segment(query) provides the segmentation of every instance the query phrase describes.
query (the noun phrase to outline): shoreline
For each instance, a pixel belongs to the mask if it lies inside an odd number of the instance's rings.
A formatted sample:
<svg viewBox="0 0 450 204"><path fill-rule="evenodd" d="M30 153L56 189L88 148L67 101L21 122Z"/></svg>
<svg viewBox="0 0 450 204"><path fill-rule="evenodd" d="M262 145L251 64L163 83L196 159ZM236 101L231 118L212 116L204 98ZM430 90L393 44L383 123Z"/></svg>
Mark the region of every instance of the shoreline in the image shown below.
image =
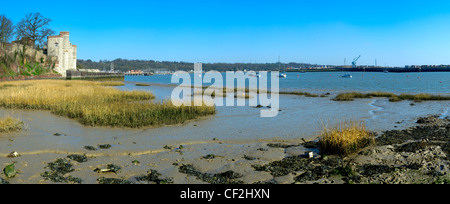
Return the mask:
<svg viewBox="0 0 450 204"><path fill-rule="evenodd" d="M141 154L121 154L107 155L100 152L114 151L115 145L104 150L97 146L95 151L86 150L78 155L73 152L41 152L34 154L26 154L10 158L2 154L0 158L0 164L4 166L14 162L18 173L14 178L5 178L4 173L0 174L1 182L6 183L123 183L134 183L138 184L155 183L193 184L198 183L222 183L227 184L240 183L249 184L256 183L260 184L319 183L325 184L330 183L446 183L450 182L450 153L450 118L442 119L436 116L418 118L418 125L402 130L394 130L386 131L377 137L377 144L366 148L357 153L345 158L328 155L320 155L314 141L293 140L249 141L234 142L217 139L195 143L186 143L163 147L159 151L141 152ZM59 172L52 169L52 164L66 168L67 172ZM309 159L304 156L307 151L313 151L314 157ZM148 172L154 173L157 177L150 177Z"/></svg>
<svg viewBox="0 0 450 204"><path fill-rule="evenodd" d="M261 127L249 129L247 125L236 127L235 117L252 122L260 109L247 107L225 111L208 120L198 119L189 121L181 125L175 125L163 128L144 128L134 129L126 128L86 127L75 120L55 115L48 111L17 111L25 120L30 122L31 131L18 134L12 133L5 138L0 137L2 143L0 155L0 169L14 163L17 174L12 178L7 178L5 173L0 173L0 183L79 183L86 184L109 183L167 183L184 184L207 183L273 183L280 184L303 183L429 183L448 182L448 141L438 138L420 143L428 133L443 131L444 136L449 134L448 116L443 115L425 120L415 128L415 124L406 121L419 119L416 115L435 113L428 105L421 108L422 112L411 114L397 114L394 118L390 117L383 118L383 124L379 131L401 126L395 129L378 135L388 134L394 137L413 134L411 141L399 141L395 143L367 148L360 153L346 159L333 156L322 156L304 127L284 132L269 132L265 127L276 122L271 120L253 122L251 127ZM301 109L308 104L320 104L327 107L331 104L344 105L339 110L349 106L360 113L369 106L367 114L374 119L383 115L382 111L391 104L386 100L363 99L363 103L343 104L332 101L290 95L284 98L287 102L294 102L301 99L301 104L294 103L290 106L283 108L282 114L295 115L301 113L303 117L309 118ZM285 116L283 124L286 128L297 123L286 123L286 119L292 121L293 117ZM315 157L311 159L303 157L307 151L313 151ZM410 108L409 102L400 102L395 105ZM374 128L381 120L375 120L368 127ZM408 143L415 145L420 144L418 149L411 149ZM53 148L41 141L55 145L59 148ZM441 107L438 102L430 107ZM1 110L3 112L16 111L11 109ZM439 124L436 129L429 124ZM217 132L227 132L217 137ZM152 178L148 172L158 176ZM234 127L235 131L229 131L230 127ZM422 105L416 104L414 110ZM446 108L442 114L449 113ZM57 119L57 127L53 127ZM300 137L306 137L306 142Z"/></svg>

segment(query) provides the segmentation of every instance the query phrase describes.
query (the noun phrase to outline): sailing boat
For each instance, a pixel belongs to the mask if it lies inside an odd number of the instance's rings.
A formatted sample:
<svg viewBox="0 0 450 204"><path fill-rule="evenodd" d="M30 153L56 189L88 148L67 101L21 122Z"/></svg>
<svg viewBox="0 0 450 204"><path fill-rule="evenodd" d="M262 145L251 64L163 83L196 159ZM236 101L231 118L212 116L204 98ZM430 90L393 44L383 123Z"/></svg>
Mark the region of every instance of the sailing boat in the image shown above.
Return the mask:
<svg viewBox="0 0 450 204"><path fill-rule="evenodd" d="M282 78L286 78L287 77L285 72L283 72L279 74L279 77ZM281 71L280 64L281 66L280 57L279 55L278 58L278 66L279 64L278 70Z"/></svg>

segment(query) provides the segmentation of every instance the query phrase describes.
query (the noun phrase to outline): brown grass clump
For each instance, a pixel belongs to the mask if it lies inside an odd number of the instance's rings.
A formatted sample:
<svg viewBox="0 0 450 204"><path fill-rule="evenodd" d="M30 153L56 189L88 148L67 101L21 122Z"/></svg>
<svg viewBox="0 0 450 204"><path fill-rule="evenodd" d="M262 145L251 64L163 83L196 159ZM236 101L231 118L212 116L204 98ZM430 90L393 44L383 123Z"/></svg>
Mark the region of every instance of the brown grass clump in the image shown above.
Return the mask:
<svg viewBox="0 0 450 204"><path fill-rule="evenodd" d="M386 92L375 92L365 93L353 92L349 92L347 93L343 93L339 94L334 98L331 100L338 101L352 101L356 98L364 98L383 97L388 97L390 102L396 102L404 100L414 100L415 102L428 101L450 100L450 96L434 95L420 93L422 94L403 94L397 95L392 93Z"/></svg>
<svg viewBox="0 0 450 204"><path fill-rule="evenodd" d="M18 131L22 130L23 126L23 122L18 119L12 118L8 116L7 117L1 118L0 119L0 132L9 132Z"/></svg>
<svg viewBox="0 0 450 204"><path fill-rule="evenodd" d="M339 123L332 128L328 128L324 125L322 132L319 138L319 144L320 150L322 154L328 154L347 155L355 152L369 145L374 144L374 134L370 133L362 122L358 122L351 120L346 120Z"/></svg>
<svg viewBox="0 0 450 204"><path fill-rule="evenodd" d="M155 98L152 93L145 91L123 91L107 86L114 85L109 82L81 81L77 80L68 81L62 80L31 80L29 81L22 81L6 82L0 83L0 86L5 88L0 89L0 107L8 108L49 110L54 114L76 119L84 125L97 126L126 127L136 128L143 127L153 127L183 123L188 120L215 113L215 107L207 106L184 106L178 107L174 105L169 101L156 103L151 100Z"/></svg>

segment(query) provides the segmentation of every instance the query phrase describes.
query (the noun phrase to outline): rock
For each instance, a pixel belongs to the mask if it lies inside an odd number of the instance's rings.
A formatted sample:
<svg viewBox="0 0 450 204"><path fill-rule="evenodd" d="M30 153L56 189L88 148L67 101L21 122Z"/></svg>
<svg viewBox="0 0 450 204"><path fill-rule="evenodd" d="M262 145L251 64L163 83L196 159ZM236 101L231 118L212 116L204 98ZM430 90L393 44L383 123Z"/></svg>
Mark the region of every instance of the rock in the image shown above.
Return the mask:
<svg viewBox="0 0 450 204"><path fill-rule="evenodd" d="M181 165L179 168L179 172L194 176L203 181L208 183L215 184L241 184L244 182L237 180L235 180L242 177L243 176L231 170L221 173L213 174L203 173L197 170L191 164L187 164L185 165Z"/></svg>
<svg viewBox="0 0 450 204"><path fill-rule="evenodd" d="M84 146L85 149L92 151L96 151L97 149L95 147L91 146Z"/></svg>
<svg viewBox="0 0 450 204"><path fill-rule="evenodd" d="M0 184L11 184L9 182L1 178L0 179Z"/></svg>
<svg viewBox="0 0 450 204"><path fill-rule="evenodd" d="M46 168L50 168L50 172L48 171L43 172L45 173L41 173L41 175L44 179L53 181L54 182L74 183L78 183L79 184L82 182L80 178L73 177L69 175L70 176L65 175L73 171L72 165L69 160L60 158L53 162L48 163Z"/></svg>
<svg viewBox="0 0 450 204"><path fill-rule="evenodd" d="M72 160L76 161L80 163L85 162L87 162L87 157L85 155L71 154L72 155L68 155L67 157Z"/></svg>
<svg viewBox="0 0 450 204"><path fill-rule="evenodd" d="M285 144L279 143L270 143L266 145L271 148L286 148L300 146L298 145Z"/></svg>
<svg viewBox="0 0 450 204"><path fill-rule="evenodd" d="M110 172L117 173L121 168L120 166L112 164L107 164L107 167L105 168L96 168L94 171L98 173L105 173Z"/></svg>
<svg viewBox="0 0 450 204"><path fill-rule="evenodd" d="M162 175L160 173L155 170L151 169L150 170L146 172L149 174L136 177L137 182L138 181L145 181L154 183L159 184L169 184L173 183L173 179L171 178L162 178L164 179L158 178Z"/></svg>
<svg viewBox="0 0 450 204"><path fill-rule="evenodd" d="M17 152L15 151L13 152L12 152L8 155L6 156L10 158L18 157L21 155Z"/></svg>
<svg viewBox="0 0 450 204"><path fill-rule="evenodd" d="M204 159L214 159L216 156L213 154L208 154L208 155L201 157Z"/></svg>
<svg viewBox="0 0 450 204"><path fill-rule="evenodd" d="M102 144L97 146L101 149L107 149L111 148L111 145L109 144Z"/></svg>
<svg viewBox="0 0 450 204"><path fill-rule="evenodd" d="M113 178L109 178L101 177L97 179L99 185L100 184L132 184L132 182L131 181L123 180L125 179Z"/></svg>

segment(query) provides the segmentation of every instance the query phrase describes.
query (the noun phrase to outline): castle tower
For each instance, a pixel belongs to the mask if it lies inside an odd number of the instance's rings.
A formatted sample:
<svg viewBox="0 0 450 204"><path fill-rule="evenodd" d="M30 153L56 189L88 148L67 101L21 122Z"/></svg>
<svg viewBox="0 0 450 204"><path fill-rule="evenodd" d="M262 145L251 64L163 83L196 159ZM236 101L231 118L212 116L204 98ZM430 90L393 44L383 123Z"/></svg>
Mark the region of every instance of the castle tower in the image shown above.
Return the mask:
<svg viewBox="0 0 450 204"><path fill-rule="evenodd" d="M60 35L54 36L47 36L47 54L50 59L55 62L55 66L54 70L61 74L65 78L67 70L76 70L77 52L77 46L70 43L69 38L69 32L60 32Z"/></svg>

